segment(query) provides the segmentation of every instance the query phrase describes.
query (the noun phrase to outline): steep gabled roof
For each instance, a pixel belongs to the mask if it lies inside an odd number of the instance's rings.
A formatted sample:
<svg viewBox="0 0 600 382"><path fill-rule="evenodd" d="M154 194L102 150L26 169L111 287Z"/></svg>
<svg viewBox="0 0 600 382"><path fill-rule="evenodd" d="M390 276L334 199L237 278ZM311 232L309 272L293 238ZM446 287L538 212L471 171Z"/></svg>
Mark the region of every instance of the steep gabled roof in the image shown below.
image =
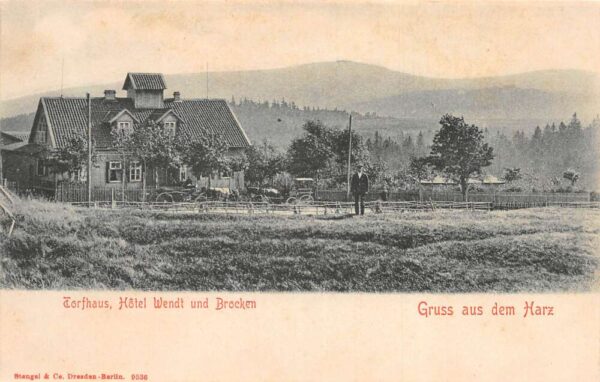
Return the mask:
<svg viewBox="0 0 600 382"><path fill-rule="evenodd" d="M109 101L104 98L91 98L92 136L98 148L110 148L112 144L111 128L109 121L127 109L137 123L144 123L151 119L156 119L171 111L179 118L179 129L188 132L194 137L206 131L221 134L231 149L248 147L251 143L225 100L184 100L176 102L165 100L165 108L155 109L136 109L131 98L118 98ZM78 136L87 136L87 100L83 98L43 97L39 103L44 107L38 108L38 113L46 113L48 125L57 147L62 147L72 138Z"/></svg>
<svg viewBox="0 0 600 382"><path fill-rule="evenodd" d="M163 90L167 88L166 83L161 73L128 73L123 86L123 90L133 89L138 90Z"/></svg>
<svg viewBox="0 0 600 382"><path fill-rule="evenodd" d="M246 147L250 145L250 141L234 114L225 100L217 99L197 99L193 100L185 100L174 102L170 100L165 100L165 106L173 109L176 114L180 116L185 122L181 124L182 130L187 131L193 136L199 135L204 131L211 131L212 133L221 134L230 147Z"/></svg>

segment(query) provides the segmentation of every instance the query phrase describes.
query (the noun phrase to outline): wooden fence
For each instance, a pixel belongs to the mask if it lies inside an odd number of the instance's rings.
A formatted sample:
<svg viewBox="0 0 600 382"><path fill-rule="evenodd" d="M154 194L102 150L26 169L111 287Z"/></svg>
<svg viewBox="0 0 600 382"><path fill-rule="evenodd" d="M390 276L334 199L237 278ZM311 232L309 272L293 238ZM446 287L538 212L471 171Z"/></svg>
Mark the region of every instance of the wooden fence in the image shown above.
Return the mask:
<svg viewBox="0 0 600 382"><path fill-rule="evenodd" d="M129 201L95 201L91 206L95 208L132 208L150 210L159 210L171 212L210 213L276 214L302 214L317 215L340 214L345 215L354 213L354 202L322 202L291 204L277 204L262 202L238 202L216 201L194 202L150 202L146 203ZM386 213L408 211L433 211L441 209L489 210L493 207L490 203L464 202L389 202L374 201L365 203L365 209L371 213ZM88 206L88 202L74 202L73 205Z"/></svg>
<svg viewBox="0 0 600 382"><path fill-rule="evenodd" d="M469 202L479 202L492 203L495 207L510 206L515 208L534 207L539 207L549 205L555 203L573 203L590 202L590 193L527 193L499 192L493 193L471 192L468 196ZM427 201L444 202L462 202L463 198L461 192L450 191L412 190L410 191L399 191L389 192L387 195L387 201L419 201L423 202ZM346 190L318 190L316 195L318 200L327 201L346 201ZM382 192L374 190L369 192L366 196L365 200L370 201L375 201L382 198Z"/></svg>
<svg viewBox="0 0 600 382"><path fill-rule="evenodd" d="M348 215L354 213L354 202L318 202L303 204L276 204L261 202L237 202L209 201L197 203L191 202L164 203L156 202L146 203L126 201L105 201L101 202L93 202L93 208L131 208L149 210L156 210L174 213L211 213L234 214L299 215ZM399 213L411 211L430 211L454 209L477 211L476 210L488 211L495 208L493 204L488 202L392 202L373 201L365 203L366 213L373 214ZM587 208L600 208L600 202L584 202L580 203L556 203L562 207ZM76 205L87 206L86 202L81 203L72 203Z"/></svg>
<svg viewBox="0 0 600 382"><path fill-rule="evenodd" d="M490 203L494 209L507 209L552 206L560 206L573 203L586 203L591 202L591 193L528 193L506 192L470 192L469 197L469 202L478 203ZM449 190L440 191L436 190L410 190L389 192L386 199L390 202L462 202L462 196L460 192ZM60 202L81 203L88 201L87 188L85 184L69 183L58 183L50 190L46 184L37 191L41 195ZM142 188L123 189L120 187L93 187L91 201L104 201L137 202L145 201ZM320 202L350 202L346 196L346 190L316 190L315 199ZM236 185L244 181L238 177L233 177L210 182L212 187L226 187ZM376 201L382 199L381 190L372 190L366 196L365 201ZM6 186L11 190L22 194L30 191L21 188L15 182L7 182ZM149 186L146 190L146 202L151 201L152 196L156 196L156 187Z"/></svg>
<svg viewBox="0 0 600 382"><path fill-rule="evenodd" d="M91 194L91 201L122 201L143 202L143 190L138 188L134 189L123 189L119 187L92 187ZM54 194L54 200L62 202L80 203L88 201L88 190L85 184L59 183L56 187ZM157 188L149 186L146 190L146 195L147 197L153 194Z"/></svg>

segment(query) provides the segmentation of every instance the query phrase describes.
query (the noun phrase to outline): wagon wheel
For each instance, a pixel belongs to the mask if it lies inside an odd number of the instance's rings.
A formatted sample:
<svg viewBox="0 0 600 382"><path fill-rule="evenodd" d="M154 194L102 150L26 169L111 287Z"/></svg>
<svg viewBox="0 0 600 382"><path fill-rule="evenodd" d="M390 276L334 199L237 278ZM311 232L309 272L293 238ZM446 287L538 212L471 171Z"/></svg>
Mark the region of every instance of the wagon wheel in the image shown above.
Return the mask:
<svg viewBox="0 0 600 382"><path fill-rule="evenodd" d="M170 193L166 192L162 192L164 193L160 193L156 198L156 202L159 203L172 203L173 201L173 197Z"/></svg>
<svg viewBox="0 0 600 382"><path fill-rule="evenodd" d="M184 199L186 195L185 193L179 191L175 191L170 193L173 202L182 202Z"/></svg>
<svg viewBox="0 0 600 382"><path fill-rule="evenodd" d="M287 204L296 204L297 202L297 198L295 197L290 197L284 202Z"/></svg>
<svg viewBox="0 0 600 382"><path fill-rule="evenodd" d="M300 203L307 204L312 204L314 201L314 197L313 199L312 195L303 195L298 199Z"/></svg>

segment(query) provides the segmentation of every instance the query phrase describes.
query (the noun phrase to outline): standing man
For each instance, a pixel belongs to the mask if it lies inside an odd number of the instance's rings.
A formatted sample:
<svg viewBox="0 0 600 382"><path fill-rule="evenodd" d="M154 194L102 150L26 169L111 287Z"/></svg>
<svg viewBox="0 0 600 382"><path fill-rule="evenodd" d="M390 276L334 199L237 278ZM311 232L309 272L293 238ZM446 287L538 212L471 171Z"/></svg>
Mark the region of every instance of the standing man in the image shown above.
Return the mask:
<svg viewBox="0 0 600 382"><path fill-rule="evenodd" d="M351 185L351 191L354 195L355 203L355 212L357 216L359 213L359 201L360 203L360 214L364 216L364 198L367 193L369 189L369 184L367 175L363 173L363 166L359 164L357 167L357 172L352 176Z"/></svg>

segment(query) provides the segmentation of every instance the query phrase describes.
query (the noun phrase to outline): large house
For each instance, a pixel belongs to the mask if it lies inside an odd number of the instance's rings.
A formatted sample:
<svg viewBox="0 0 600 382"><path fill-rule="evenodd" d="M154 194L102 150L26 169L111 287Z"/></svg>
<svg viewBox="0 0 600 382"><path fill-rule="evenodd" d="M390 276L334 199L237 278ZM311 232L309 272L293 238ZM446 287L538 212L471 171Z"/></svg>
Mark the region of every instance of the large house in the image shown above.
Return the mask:
<svg viewBox="0 0 600 382"><path fill-rule="evenodd" d="M90 177L92 187L125 188L130 189L142 187L142 164L134 158L124 159L114 146L111 130L117 128L126 131L137 125L153 121L166 129L172 130L175 134L186 132L193 136L208 131L220 134L229 146L228 155L237 155L250 145L248 137L225 100L215 99L182 99L179 92L174 92L172 97L164 98L166 84L162 74L150 73L128 73L123 85L127 97L116 97L116 90L104 90L104 97L90 97L92 139L95 146L96 159ZM51 189L62 181L86 181L85 169L67 174L52 174L45 163L48 153L65 145L75 136L87 137L88 123L88 100L84 97L42 97L39 102L27 145L8 151L3 151L4 177L11 181L19 183L19 188L40 188ZM174 171L148 171L147 185L175 183L188 178L199 182L184 165ZM243 187L239 181L240 176L236 174L236 186ZM227 177L234 174L217 174L216 178Z"/></svg>

